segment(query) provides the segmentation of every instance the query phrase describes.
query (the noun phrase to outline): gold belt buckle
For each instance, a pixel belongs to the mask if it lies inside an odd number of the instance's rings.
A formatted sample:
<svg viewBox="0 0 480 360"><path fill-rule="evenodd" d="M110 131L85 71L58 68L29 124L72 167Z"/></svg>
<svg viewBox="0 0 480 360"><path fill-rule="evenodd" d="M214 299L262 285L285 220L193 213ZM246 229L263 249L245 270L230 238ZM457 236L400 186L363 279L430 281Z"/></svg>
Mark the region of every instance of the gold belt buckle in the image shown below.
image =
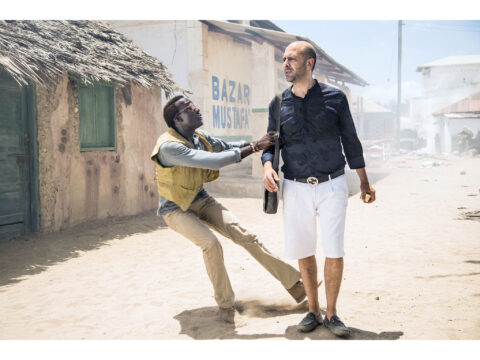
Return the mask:
<svg viewBox="0 0 480 360"><path fill-rule="evenodd" d="M314 186L318 185L318 179L315 177L308 177L307 179L307 183L312 186Z"/></svg>

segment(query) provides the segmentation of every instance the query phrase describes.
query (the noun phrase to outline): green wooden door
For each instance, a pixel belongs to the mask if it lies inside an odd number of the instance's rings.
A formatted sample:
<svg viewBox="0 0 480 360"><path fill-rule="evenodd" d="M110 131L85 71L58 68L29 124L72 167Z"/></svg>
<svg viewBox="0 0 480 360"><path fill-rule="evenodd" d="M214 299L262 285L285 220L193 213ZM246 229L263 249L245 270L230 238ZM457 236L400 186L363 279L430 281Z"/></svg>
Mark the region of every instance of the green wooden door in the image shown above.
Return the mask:
<svg viewBox="0 0 480 360"><path fill-rule="evenodd" d="M9 238L32 230L31 191L31 178L30 174L31 162L31 138L28 120L28 88L20 87L4 70L0 69L0 239Z"/></svg>

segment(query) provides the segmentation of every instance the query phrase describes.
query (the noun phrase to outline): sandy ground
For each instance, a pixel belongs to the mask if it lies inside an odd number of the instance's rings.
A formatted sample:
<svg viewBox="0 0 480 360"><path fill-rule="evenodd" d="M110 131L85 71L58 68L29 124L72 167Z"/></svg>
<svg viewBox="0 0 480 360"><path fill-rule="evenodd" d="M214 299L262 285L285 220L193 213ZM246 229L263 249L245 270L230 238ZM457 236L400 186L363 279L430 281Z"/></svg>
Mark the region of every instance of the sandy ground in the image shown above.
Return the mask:
<svg viewBox="0 0 480 360"><path fill-rule="evenodd" d="M307 312L305 303L296 305L283 288L243 250L227 239L221 237L226 263L241 313L235 326L224 323L219 318L199 249L176 233L163 226L161 220L150 213L127 218L115 218L88 223L55 234L32 234L0 243L0 339L336 339L323 326L308 334L297 333L295 326ZM364 205L355 194L350 197L347 219L345 271L338 307L339 315L353 331L351 339L480 339L480 221L462 219L462 213L480 210L480 158L425 159L407 155L393 158L383 168L370 171L378 197L376 204ZM244 225L257 233L271 251L281 255L283 248L282 216L262 214L260 199L224 199L218 199L237 215ZM324 268L320 241L318 247L319 270ZM323 284L320 289L322 311L326 309Z"/></svg>

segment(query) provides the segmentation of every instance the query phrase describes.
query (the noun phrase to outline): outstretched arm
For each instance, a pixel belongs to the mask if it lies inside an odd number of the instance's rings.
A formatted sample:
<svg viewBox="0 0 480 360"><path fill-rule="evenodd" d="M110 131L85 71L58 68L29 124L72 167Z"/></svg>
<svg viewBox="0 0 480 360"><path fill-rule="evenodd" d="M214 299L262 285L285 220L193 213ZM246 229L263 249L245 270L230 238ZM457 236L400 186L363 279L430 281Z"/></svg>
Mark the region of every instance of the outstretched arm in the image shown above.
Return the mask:
<svg viewBox="0 0 480 360"><path fill-rule="evenodd" d="M158 161L165 167L179 166L200 168L217 170L223 167L240 161L247 156L251 155L255 151L263 150L274 141L274 133L270 133L265 135L260 139L240 148L236 147L220 152L210 152L202 150L198 150L190 148L178 142L167 142L162 145L157 156Z"/></svg>
<svg viewBox="0 0 480 360"><path fill-rule="evenodd" d="M239 148L224 151L216 153L200 150L193 149L177 142L167 142L162 145L157 156L159 163L166 167L181 166L217 170L225 166L241 161L241 152Z"/></svg>

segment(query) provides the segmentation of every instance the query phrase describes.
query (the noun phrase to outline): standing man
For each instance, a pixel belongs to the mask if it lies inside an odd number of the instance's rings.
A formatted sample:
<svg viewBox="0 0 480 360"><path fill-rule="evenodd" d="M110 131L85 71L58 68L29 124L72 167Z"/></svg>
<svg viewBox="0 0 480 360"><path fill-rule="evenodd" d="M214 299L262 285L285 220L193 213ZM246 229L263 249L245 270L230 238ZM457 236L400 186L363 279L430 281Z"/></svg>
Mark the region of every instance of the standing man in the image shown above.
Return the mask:
<svg viewBox="0 0 480 360"><path fill-rule="evenodd" d="M355 169L360 179L361 199L369 204L375 201L375 190L370 186L365 169L362 146L357 136L345 94L340 90L317 81L312 76L316 60L315 50L309 42L298 41L292 43L286 48L283 59L283 68L286 80L294 84L283 92L280 119L281 152L284 163L282 170L284 174L283 190L285 245L285 257L289 259L298 259L300 270L308 300L309 312L298 326L298 330L304 332L312 331L323 322L325 326L338 336L345 336L349 334L349 330L337 315L336 305L343 272L344 240L345 217L348 198L348 190L344 172L345 156L351 169ZM316 251L317 225L317 215L322 234L322 241L325 258L324 273L327 308L325 319L321 317L318 299ZM277 191L278 174L272 168L273 153L274 149L271 145L263 151L262 160L264 168L264 185L268 191ZM276 130L276 122L272 115L273 103L270 103L268 131Z"/></svg>
<svg viewBox="0 0 480 360"><path fill-rule="evenodd" d="M262 150L274 143L274 132L265 135L259 140L249 143L244 142L226 143L220 139L212 137L202 130L197 130L202 124L203 120L198 107L190 100L182 95L178 95L169 100L164 108L164 119L170 129L159 137L150 158L156 163L156 177L160 199L157 214L163 218L168 226L201 248L207 272L213 286L215 299L219 307L221 317L227 322L233 323L235 315L234 302L234 294L224 264L222 248L212 229L244 248L269 272L279 281L297 302L301 302L306 296L304 287L300 279L300 272L271 254L262 244L257 237L242 226L234 215L205 191L203 184L217 179L219 175L219 168L237 162L256 151Z"/></svg>

